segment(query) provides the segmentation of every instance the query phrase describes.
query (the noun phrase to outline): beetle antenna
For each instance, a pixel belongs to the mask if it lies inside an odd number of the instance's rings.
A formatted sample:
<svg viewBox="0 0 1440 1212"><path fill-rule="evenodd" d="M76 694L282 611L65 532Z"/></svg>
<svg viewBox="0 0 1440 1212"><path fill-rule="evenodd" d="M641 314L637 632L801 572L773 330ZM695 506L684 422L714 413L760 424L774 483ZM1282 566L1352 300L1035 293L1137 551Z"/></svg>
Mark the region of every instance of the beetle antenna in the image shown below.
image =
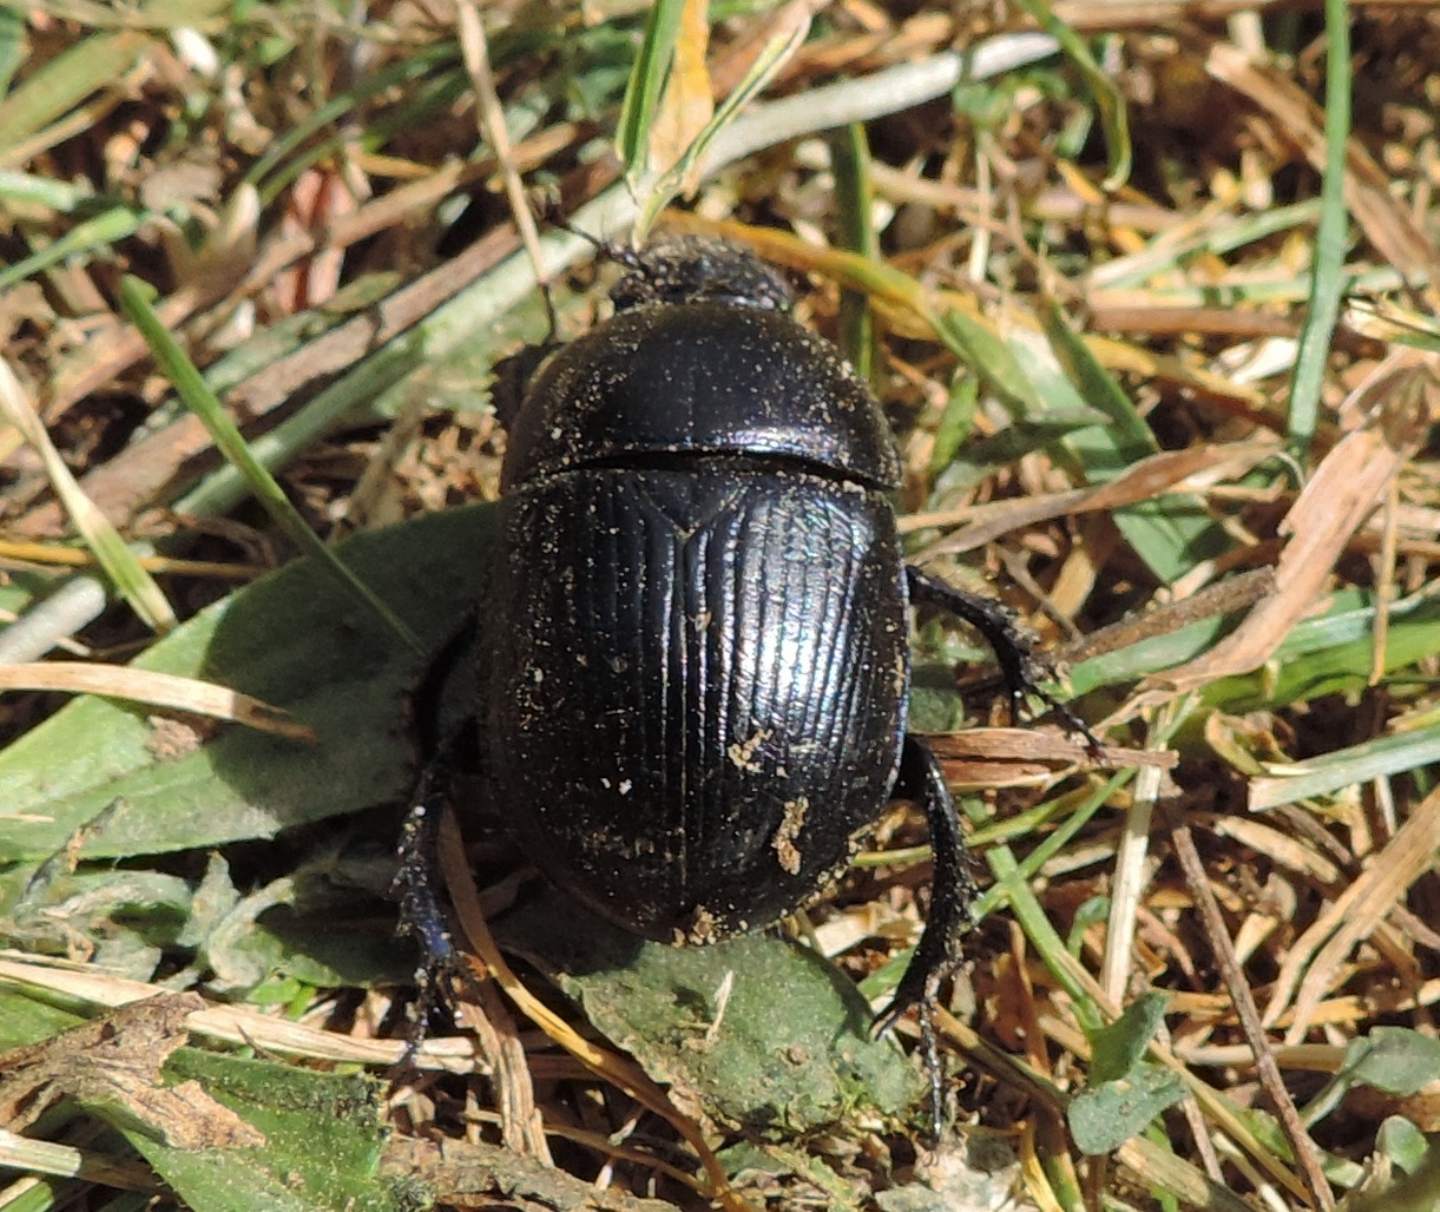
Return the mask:
<svg viewBox="0 0 1440 1212"><path fill-rule="evenodd" d="M558 317L549 280L539 283L547 321L548 330L544 346L549 347L559 344L558 331Z"/></svg>
<svg viewBox="0 0 1440 1212"><path fill-rule="evenodd" d="M634 250L616 241L603 240L561 218L553 220L555 226L590 243L600 257L620 264L633 271L643 271L645 267L643 260Z"/></svg>
<svg viewBox="0 0 1440 1212"><path fill-rule="evenodd" d="M643 261L635 251L618 242L603 240L571 223L563 212L560 199L552 193L535 199L537 210L544 221L590 243L601 257L619 263L632 270L644 269Z"/></svg>

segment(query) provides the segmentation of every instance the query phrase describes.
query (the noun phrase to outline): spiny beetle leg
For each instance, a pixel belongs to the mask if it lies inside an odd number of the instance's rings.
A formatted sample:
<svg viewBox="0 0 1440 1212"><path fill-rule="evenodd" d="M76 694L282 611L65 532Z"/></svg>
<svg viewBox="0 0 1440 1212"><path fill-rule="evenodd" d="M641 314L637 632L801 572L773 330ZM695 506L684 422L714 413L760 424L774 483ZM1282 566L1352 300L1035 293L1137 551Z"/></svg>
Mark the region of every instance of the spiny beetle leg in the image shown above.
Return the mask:
<svg viewBox="0 0 1440 1212"><path fill-rule="evenodd" d="M398 846L399 865L391 890L400 903L399 930L415 939L422 954L416 977L419 997L403 1064L410 1062L425 1036L430 1013L442 999L444 983L456 969L457 957L440 890L442 881L438 866L437 849L439 824L452 777L455 756L474 727L474 719L464 721L437 749L421 771Z"/></svg>
<svg viewBox="0 0 1440 1212"><path fill-rule="evenodd" d="M928 819L934 865L928 922L889 1007L874 1022L876 1035L888 1029L911 1007L918 1007L931 1099L932 1129L937 1142L942 1132L944 1107L942 1073L933 1025L933 1012L941 982L962 962L962 938L972 925L970 908L978 889L968 870L968 854L961 834L952 797L936 758L924 741L910 734L905 737L894 795L920 802Z"/></svg>
<svg viewBox="0 0 1440 1212"><path fill-rule="evenodd" d="M1061 717L1069 731L1082 737L1092 758L1098 760L1103 756L1103 748L1086 724L1065 705L1043 690L1037 683L1043 674L1033 650L1033 638L1018 625L1004 605L982 596L969 594L912 566L906 566L906 572L911 604L931 607L952 613L978 630L995 653L1010 702L1012 720L1018 723L1023 713L1025 693L1034 694Z"/></svg>

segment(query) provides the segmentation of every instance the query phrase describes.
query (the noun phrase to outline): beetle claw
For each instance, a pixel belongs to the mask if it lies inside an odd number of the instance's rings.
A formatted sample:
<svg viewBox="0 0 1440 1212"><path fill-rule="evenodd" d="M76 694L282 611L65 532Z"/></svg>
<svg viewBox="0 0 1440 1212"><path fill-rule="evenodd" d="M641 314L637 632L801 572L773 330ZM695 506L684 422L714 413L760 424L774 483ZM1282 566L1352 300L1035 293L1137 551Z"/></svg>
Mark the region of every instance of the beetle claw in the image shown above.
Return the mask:
<svg viewBox="0 0 1440 1212"><path fill-rule="evenodd" d="M1033 639L1016 621L1012 613L1001 603L961 590L912 566L906 566L911 604L926 605L952 613L978 630L994 652L1008 697L1012 722L1018 724L1025 714L1025 695L1034 695L1059 716L1068 731L1082 738L1092 761L1103 761L1103 747L1085 723L1068 707L1040 687L1039 682L1047 673L1034 651Z"/></svg>

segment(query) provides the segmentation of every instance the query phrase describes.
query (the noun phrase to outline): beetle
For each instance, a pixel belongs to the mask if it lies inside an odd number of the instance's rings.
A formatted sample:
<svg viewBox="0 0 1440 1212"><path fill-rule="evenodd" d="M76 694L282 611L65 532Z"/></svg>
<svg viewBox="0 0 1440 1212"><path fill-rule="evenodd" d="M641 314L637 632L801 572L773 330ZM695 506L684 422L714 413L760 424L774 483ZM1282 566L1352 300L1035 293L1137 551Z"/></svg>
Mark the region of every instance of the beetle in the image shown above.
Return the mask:
<svg viewBox="0 0 1440 1212"><path fill-rule="evenodd" d="M975 890L951 795L933 752L907 728L910 607L938 607L973 625L994 649L1015 713L1036 684L1031 642L999 604L963 592L904 563L891 497L902 475L894 440L876 399L834 347L791 317L791 292L779 273L742 249L692 236L613 254L629 267L611 293L615 314L572 342L528 359L529 385L495 398L507 435L494 572L479 604L476 666L478 767L487 796L504 811L518 849L557 885L615 924L655 940L699 944L767 926L812 901L839 877L892 798L916 800L926 813L935 859L929 920L878 1031L915 1006L920 1009L938 1131L941 1093L929 1012L942 979L958 964ZM422 831L433 826L433 780L426 780L403 854L404 916L433 960L450 946L424 874Z"/></svg>

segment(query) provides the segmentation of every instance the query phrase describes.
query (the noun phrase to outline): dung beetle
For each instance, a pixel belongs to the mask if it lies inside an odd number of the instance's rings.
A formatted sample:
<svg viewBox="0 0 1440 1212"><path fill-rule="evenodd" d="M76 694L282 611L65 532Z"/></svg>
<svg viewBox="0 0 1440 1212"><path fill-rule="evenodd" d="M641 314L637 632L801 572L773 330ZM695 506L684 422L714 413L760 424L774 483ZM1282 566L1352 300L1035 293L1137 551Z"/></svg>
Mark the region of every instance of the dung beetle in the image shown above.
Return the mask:
<svg viewBox="0 0 1440 1212"><path fill-rule="evenodd" d="M974 625L995 651L1014 711L1035 687L1030 643L1003 609L905 565L890 497L902 475L893 437L875 398L834 347L790 317L791 293L778 273L738 247L686 237L617 255L629 269L613 290L614 316L541 360L519 398L495 400L508 434L493 574L477 607L478 767L482 787L503 812L521 852L560 888L629 932L673 943L703 943L769 925L818 897L847 867L858 846L896 796L919 802L926 814L935 857L929 920L879 1030L914 1006L921 1010L938 1127L939 1084L929 1012L941 981L957 964L975 890L951 795L931 749L907 729L909 607L939 607ZM450 945L426 875L424 831L434 821L434 780L426 779L403 853L404 916L434 962L444 961Z"/></svg>

